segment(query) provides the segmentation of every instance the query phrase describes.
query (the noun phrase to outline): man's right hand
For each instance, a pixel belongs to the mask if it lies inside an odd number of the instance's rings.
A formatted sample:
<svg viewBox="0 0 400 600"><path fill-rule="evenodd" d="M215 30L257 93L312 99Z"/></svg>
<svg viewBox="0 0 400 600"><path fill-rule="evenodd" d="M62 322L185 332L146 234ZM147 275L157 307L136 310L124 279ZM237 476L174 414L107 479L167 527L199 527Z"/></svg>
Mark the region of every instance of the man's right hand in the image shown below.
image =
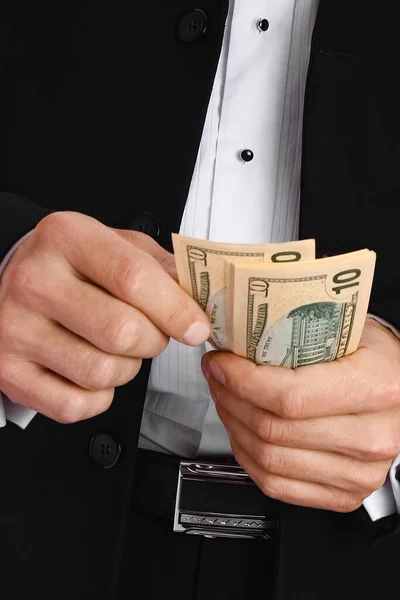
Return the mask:
<svg viewBox="0 0 400 600"><path fill-rule="evenodd" d="M115 387L125 384L137 375L143 358L157 357L166 347L170 337L189 345L199 345L208 338L210 330L208 318L196 303L177 285L174 257L146 235L137 232L112 229L85 215L72 212L58 212L44 218L27 239L23 241L6 267L0 281L0 389L14 402L30 408L61 423L70 423L89 418L107 410L112 401Z"/></svg>

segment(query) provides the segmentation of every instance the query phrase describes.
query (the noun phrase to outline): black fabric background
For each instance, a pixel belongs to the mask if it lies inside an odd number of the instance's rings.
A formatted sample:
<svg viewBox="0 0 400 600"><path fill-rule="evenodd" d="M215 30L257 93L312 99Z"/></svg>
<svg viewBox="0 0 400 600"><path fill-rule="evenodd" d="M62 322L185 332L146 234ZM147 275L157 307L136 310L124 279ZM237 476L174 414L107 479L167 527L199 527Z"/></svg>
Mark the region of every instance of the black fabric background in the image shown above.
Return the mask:
<svg viewBox="0 0 400 600"><path fill-rule="evenodd" d="M208 32L196 43L182 44L175 35L178 18L194 7L189 0L127 1L88 0L63 2L13 0L0 7L0 202L0 255L4 255L14 242L51 210L74 210L86 213L111 226L125 228L136 212L151 211L161 224L160 243L170 249L170 233L178 230L195 160L220 50L227 7L227 0L203 0L197 5L209 15ZM321 0L315 29L306 96L301 209L301 237L317 237L319 256L367 247L378 251L378 263L370 310L400 327L400 278L397 270L400 181L398 175L400 135L397 26L395 1L383 0L378 9L372 0ZM112 407L102 416L65 427L38 415L24 432L10 424L0 431L0 590L6 600L19 600L29 595L60 600L115 600L124 534L134 475L135 453L149 366L145 365L137 379L117 390ZM282 522L280 555L276 600L340 600L383 597L397 584L396 571L400 546L396 518L372 525L362 509L346 516L276 503ZM90 437L101 430L109 432L122 444L122 457L115 467L105 472L90 461L88 451ZM133 565L133 578L140 578Z"/></svg>

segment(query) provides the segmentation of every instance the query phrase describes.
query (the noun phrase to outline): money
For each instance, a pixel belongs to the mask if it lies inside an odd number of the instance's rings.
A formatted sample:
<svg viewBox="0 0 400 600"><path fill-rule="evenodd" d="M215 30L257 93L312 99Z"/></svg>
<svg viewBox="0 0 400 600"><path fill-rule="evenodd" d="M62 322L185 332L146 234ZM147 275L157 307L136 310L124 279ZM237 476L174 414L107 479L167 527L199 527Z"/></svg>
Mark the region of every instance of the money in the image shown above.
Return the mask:
<svg viewBox="0 0 400 600"><path fill-rule="evenodd" d="M373 278L376 257L374 252L366 250L312 261L287 264L228 264L226 268L229 291L229 312L228 319L231 329L232 352L259 364L277 365L292 368L331 361L352 353L357 349L365 322Z"/></svg>
<svg viewBox="0 0 400 600"><path fill-rule="evenodd" d="M259 263L272 263L279 267L287 263L305 260L313 260L315 256L315 240L305 240L280 244L258 245L219 243L173 234L172 238L179 281L182 288L194 298L210 317L211 323L211 333L209 341L216 349L225 350L231 350L231 337L232 329L227 317L228 309L228 299L226 279L226 265L227 261L239 264L253 265Z"/></svg>

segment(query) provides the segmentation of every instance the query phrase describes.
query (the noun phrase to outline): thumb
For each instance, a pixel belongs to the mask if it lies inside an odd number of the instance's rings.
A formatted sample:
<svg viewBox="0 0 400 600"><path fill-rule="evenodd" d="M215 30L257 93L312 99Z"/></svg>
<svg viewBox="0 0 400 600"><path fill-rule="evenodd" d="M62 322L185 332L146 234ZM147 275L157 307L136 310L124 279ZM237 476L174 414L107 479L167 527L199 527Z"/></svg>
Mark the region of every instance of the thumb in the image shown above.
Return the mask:
<svg viewBox="0 0 400 600"><path fill-rule="evenodd" d="M138 231L110 228L121 237L141 250L151 255L174 280L178 282L178 278L177 273L174 254L167 251L148 235Z"/></svg>

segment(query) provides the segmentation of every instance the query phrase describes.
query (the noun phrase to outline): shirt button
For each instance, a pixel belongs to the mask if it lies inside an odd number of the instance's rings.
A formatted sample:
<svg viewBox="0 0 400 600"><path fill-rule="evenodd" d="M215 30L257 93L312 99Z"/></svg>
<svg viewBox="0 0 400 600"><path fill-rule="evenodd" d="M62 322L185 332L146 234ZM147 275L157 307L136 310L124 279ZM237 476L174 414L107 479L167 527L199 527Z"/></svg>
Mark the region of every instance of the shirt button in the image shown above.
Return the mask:
<svg viewBox="0 0 400 600"><path fill-rule="evenodd" d="M111 468L118 462L121 452L121 447L115 440L115 439L105 432L97 434L91 438L89 446L89 454L91 459L97 464L105 469Z"/></svg>
<svg viewBox="0 0 400 600"><path fill-rule="evenodd" d="M181 18L178 24L177 34L180 41L185 42L193 42L199 39L203 35L207 28L207 24L208 20L205 12L199 9L194 9Z"/></svg>
<svg viewBox="0 0 400 600"><path fill-rule="evenodd" d="M128 224L128 229L132 230L139 231L148 235L154 239L158 238L159 232L159 225L157 220L153 214L146 212L137 214Z"/></svg>
<svg viewBox="0 0 400 600"><path fill-rule="evenodd" d="M241 151L240 156L241 160L247 163L252 161L254 157L254 154L252 150L248 149L245 149Z"/></svg>
<svg viewBox="0 0 400 600"><path fill-rule="evenodd" d="M268 20L264 18L263 19L259 19L257 23L257 26L260 32L266 32L269 28L270 25Z"/></svg>

